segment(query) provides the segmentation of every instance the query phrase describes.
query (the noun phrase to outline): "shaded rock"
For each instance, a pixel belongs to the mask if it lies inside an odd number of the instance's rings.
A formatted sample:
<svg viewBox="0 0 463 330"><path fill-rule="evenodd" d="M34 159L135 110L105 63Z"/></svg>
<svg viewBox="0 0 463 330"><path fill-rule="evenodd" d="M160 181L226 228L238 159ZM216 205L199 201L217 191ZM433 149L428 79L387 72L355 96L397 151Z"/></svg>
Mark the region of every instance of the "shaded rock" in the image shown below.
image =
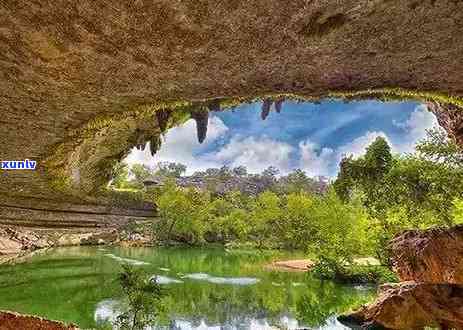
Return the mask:
<svg viewBox="0 0 463 330"><path fill-rule="evenodd" d="M262 104L261 112L261 116L262 120L265 120L268 116L270 112L270 109L273 102L271 99L265 99Z"/></svg>
<svg viewBox="0 0 463 330"><path fill-rule="evenodd" d="M417 282L436 283L452 283L463 284L463 225L448 229L432 229L424 231L416 230L407 231L397 237L391 242L390 247L392 251L393 261L393 266L401 281L407 281L412 280Z"/></svg>
<svg viewBox="0 0 463 330"><path fill-rule="evenodd" d="M201 143L205 140L207 133L208 122L209 116L209 112L200 110L201 111L196 111L191 113L191 117L195 120L197 129L197 134L198 142Z"/></svg>
<svg viewBox="0 0 463 330"><path fill-rule="evenodd" d="M161 137L157 135L152 138L150 142L150 152L152 156L154 156L160 148L162 143L161 138Z"/></svg>
<svg viewBox="0 0 463 330"><path fill-rule="evenodd" d="M49 240L31 231L23 230L17 230L9 228L0 228L0 255L11 254L19 254L27 250L35 250L51 246L53 244Z"/></svg>
<svg viewBox="0 0 463 330"><path fill-rule="evenodd" d="M166 131L169 119L171 115L171 111L165 110L158 110L160 111L156 111L156 116L158 124L159 127L161 132L163 133Z"/></svg>
<svg viewBox="0 0 463 330"><path fill-rule="evenodd" d="M221 110L220 104L220 100L219 99L215 99L215 100L210 101L208 105L208 109L211 111L216 112L220 112Z"/></svg>
<svg viewBox="0 0 463 330"><path fill-rule="evenodd" d="M449 136L453 138L460 146L463 145L463 113L462 108L455 105L449 104L444 104L437 102L428 102L427 105L428 109L435 114L438 122L441 127L445 129Z"/></svg>
<svg viewBox="0 0 463 330"><path fill-rule="evenodd" d="M457 329L463 329L463 286L455 284L428 284L412 282L405 282L396 284L386 284L380 287L379 292L379 297L374 303L363 307L357 311L348 315L337 317L340 322L352 328L373 329L421 329L425 327L438 327L444 329L452 328Z"/></svg>
<svg viewBox="0 0 463 330"><path fill-rule="evenodd" d="M0 329L5 330L31 329L44 330L77 330L79 329L76 325L63 323L63 322L47 320L39 317L4 311L0 311Z"/></svg>
<svg viewBox="0 0 463 330"><path fill-rule="evenodd" d="M283 101L284 103L284 98L281 98L275 101L275 109L277 113L281 113L282 107Z"/></svg>
<svg viewBox="0 0 463 330"><path fill-rule="evenodd" d="M126 247L132 247L149 246L153 244L153 238L152 236L145 233L144 234L138 233L122 233L123 238L121 238L120 245Z"/></svg>
<svg viewBox="0 0 463 330"><path fill-rule="evenodd" d="M96 245L111 244L117 242L119 237L117 230L113 229L114 230L106 231L89 232L79 233L68 233L64 234L56 241L55 246L65 246L88 245Z"/></svg>

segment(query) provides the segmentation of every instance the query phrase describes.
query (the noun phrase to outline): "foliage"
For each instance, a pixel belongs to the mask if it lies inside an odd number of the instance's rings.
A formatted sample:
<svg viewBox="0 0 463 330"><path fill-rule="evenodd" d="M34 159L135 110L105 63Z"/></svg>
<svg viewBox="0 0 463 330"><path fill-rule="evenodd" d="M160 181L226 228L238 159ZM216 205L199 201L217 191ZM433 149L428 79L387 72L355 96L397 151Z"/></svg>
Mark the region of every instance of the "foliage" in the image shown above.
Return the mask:
<svg viewBox="0 0 463 330"><path fill-rule="evenodd" d="M156 282L149 279L143 271L127 264L122 264L122 270L118 276L119 283L125 296L128 301L128 310L117 317L117 324L121 329L142 330L147 326L155 323L159 311L161 299L163 295L161 288Z"/></svg>
<svg viewBox="0 0 463 330"><path fill-rule="evenodd" d="M358 265L341 265L334 263L333 265L332 261L323 258L320 262L316 264L312 270L312 273L316 276L323 279L334 280L341 283L354 283L361 284L372 283L381 284L385 283L398 282L398 278L391 270L384 266L378 265L370 266Z"/></svg>
<svg viewBox="0 0 463 330"><path fill-rule="evenodd" d="M177 178L181 177L181 175L185 173L187 168L186 165L180 163L170 162L160 162L157 167L159 167L158 168L155 174L158 176L168 178Z"/></svg>
<svg viewBox="0 0 463 330"><path fill-rule="evenodd" d="M124 184L128 181L129 170L127 164L123 162L117 162L113 169L112 178L113 178L111 184L113 186L116 188L124 188Z"/></svg>
<svg viewBox="0 0 463 330"><path fill-rule="evenodd" d="M265 191L253 199L238 192L232 192L222 196L213 196L209 193L190 188L178 188L173 181L169 181L163 188L156 199L159 207L160 219L155 225L155 229L161 239L182 241L191 244L202 244L206 242L220 242L225 243L233 241L252 242L257 248L279 248L303 250L311 255L328 258L337 264L348 262L356 255L370 255L373 249L370 238L367 216L360 203L356 201L345 205L333 191L323 196L300 192L287 195L279 195L271 191Z"/></svg>
<svg viewBox="0 0 463 330"><path fill-rule="evenodd" d="M463 174L462 151L455 143L445 137L441 131L431 130L425 140L419 142L416 147L416 153L403 156L392 156L385 140L379 137L368 149L365 156L356 159L344 158L341 163L341 169L337 179L333 186L340 198L347 202L351 201L354 196L359 195L371 219L372 231L376 235L377 249L377 255L382 257L383 262L387 263L389 258L385 252L387 243L394 235L406 229L419 228L423 229L435 226L453 226L458 220L458 198L463 195Z"/></svg>
<svg viewBox="0 0 463 330"><path fill-rule="evenodd" d="M134 177L134 181L137 185L138 187L142 188L143 186L143 182L147 179L153 174L151 169L149 168L145 165L138 164L134 164L130 169L130 174Z"/></svg>

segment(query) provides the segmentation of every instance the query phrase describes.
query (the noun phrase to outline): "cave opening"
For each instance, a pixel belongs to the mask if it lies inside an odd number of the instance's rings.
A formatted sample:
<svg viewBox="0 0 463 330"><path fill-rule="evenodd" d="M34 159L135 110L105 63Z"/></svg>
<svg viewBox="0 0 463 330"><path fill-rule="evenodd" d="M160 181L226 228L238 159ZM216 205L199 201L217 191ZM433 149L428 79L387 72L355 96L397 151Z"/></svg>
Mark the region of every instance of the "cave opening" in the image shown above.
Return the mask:
<svg viewBox="0 0 463 330"><path fill-rule="evenodd" d="M297 99L289 99L282 96L238 104L221 109L220 104L217 100L198 110L193 111L173 125L168 111L161 111L155 115L161 133L148 141L140 140L120 162L130 166L138 164L154 173L162 167L178 165L184 176L194 177L213 169L244 171L250 175L259 173L272 167L279 176L301 169L309 176L322 181L331 181L337 176L341 159L348 156L358 157L364 154L368 145L378 137L384 137L389 144L393 153L399 155L413 152L416 143L425 138L428 130L441 129L434 114L428 110L426 103L415 100L395 100L383 101L372 99L349 101L334 98L318 100L314 102Z"/></svg>

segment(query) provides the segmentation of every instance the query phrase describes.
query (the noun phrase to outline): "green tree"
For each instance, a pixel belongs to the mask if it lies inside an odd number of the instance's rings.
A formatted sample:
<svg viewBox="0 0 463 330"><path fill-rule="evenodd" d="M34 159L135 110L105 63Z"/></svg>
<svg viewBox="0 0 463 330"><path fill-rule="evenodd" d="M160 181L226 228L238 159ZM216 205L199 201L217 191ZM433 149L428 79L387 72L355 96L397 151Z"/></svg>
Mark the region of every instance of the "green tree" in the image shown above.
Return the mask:
<svg viewBox="0 0 463 330"><path fill-rule="evenodd" d="M133 175L134 179L133 179L136 184L138 188L143 188L143 182L147 179L153 174L151 169L145 165L139 164L133 164L130 169L130 173Z"/></svg>
<svg viewBox="0 0 463 330"><path fill-rule="evenodd" d="M122 264L122 271L118 274L118 279L124 295L128 302L128 310L117 317L117 325L122 329L141 330L150 325L154 324L161 308L161 300L164 294L160 287L156 282L151 280L141 269L137 269L127 264Z"/></svg>
<svg viewBox="0 0 463 330"><path fill-rule="evenodd" d="M158 165L158 169L155 174L164 177L178 178L180 177L186 172L187 168L187 166L183 164L179 163L171 162L160 162Z"/></svg>
<svg viewBox="0 0 463 330"><path fill-rule="evenodd" d="M156 199L159 210L160 219L155 225L156 233L164 239L174 239L193 244L198 244L204 242L204 235L208 229L208 224L207 220L209 215L210 201L210 194L206 192L202 192L194 188L178 188L173 180L169 180L165 184L161 192Z"/></svg>
<svg viewBox="0 0 463 330"><path fill-rule="evenodd" d="M128 181L128 177L129 173L128 166L126 163L122 162L118 162L113 169L111 185L115 187L120 189L125 187L127 185Z"/></svg>

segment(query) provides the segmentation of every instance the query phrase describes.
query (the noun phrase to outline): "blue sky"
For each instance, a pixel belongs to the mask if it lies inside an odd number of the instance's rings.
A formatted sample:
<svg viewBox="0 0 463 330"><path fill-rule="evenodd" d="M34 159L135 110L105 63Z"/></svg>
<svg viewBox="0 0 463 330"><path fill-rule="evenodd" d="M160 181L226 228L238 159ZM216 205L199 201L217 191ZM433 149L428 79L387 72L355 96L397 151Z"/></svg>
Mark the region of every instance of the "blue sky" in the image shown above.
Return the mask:
<svg viewBox="0 0 463 330"><path fill-rule="evenodd" d="M129 164L140 163L153 167L160 161L174 161L183 163L189 167L188 174L210 167L219 167L223 165L236 166L243 165L247 167L249 172L259 172L269 166L276 166L283 174L300 167L312 176L325 176L332 177L337 174L339 161L343 155L350 154L355 157L363 154L366 147L378 136L383 136L388 140L394 152L411 152L416 142L424 137L426 129L436 126L436 119L424 106L413 102L393 102L363 101L346 103L336 100L327 100L317 104L288 101L284 103L281 113L271 112L264 122L260 117L261 102L241 106L232 111L227 111L211 114L207 138L202 145L197 142L195 123L191 120L182 126L171 129L165 136L163 145L156 156L152 158L148 151L133 150L126 160Z"/></svg>

